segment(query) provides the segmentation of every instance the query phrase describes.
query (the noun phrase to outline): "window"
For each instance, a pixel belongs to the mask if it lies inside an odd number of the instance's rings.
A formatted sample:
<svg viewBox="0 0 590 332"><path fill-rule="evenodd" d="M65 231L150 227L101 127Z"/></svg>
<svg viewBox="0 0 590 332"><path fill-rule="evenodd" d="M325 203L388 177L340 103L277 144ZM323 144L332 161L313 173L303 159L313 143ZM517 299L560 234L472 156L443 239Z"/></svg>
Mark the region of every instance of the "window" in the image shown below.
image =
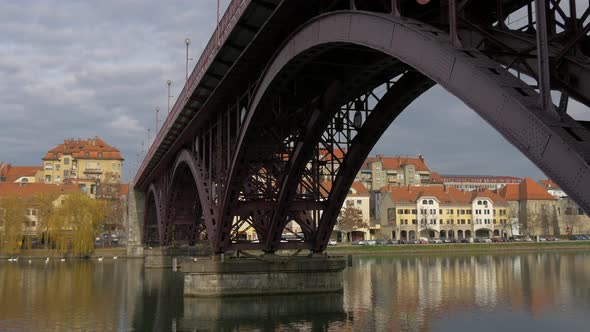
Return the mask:
<svg viewBox="0 0 590 332"><path fill-rule="evenodd" d="M443 214L443 210L441 209L439 209L439 214Z"/></svg>
<svg viewBox="0 0 590 332"><path fill-rule="evenodd" d="M117 167L116 163L112 163L112 170L116 170L117 168Z"/></svg>
<svg viewBox="0 0 590 332"><path fill-rule="evenodd" d="M46 175L45 178L45 183L51 183L51 175Z"/></svg>
<svg viewBox="0 0 590 332"><path fill-rule="evenodd" d="M466 212L468 214L472 214L472 210L471 209L467 209Z"/></svg>
<svg viewBox="0 0 590 332"><path fill-rule="evenodd" d="M64 166L65 165L69 165L69 160L70 162L69 158L64 158L63 161Z"/></svg>
<svg viewBox="0 0 590 332"><path fill-rule="evenodd" d="M411 212L412 210L412 214L417 214L417 209L412 209Z"/></svg>
<svg viewBox="0 0 590 332"><path fill-rule="evenodd" d="M422 203L422 204L427 205L428 203L428 201L427 200L423 200Z"/></svg>
<svg viewBox="0 0 590 332"><path fill-rule="evenodd" d="M59 164L55 164L55 167L56 171L59 171L61 167L61 165Z"/></svg>
<svg viewBox="0 0 590 332"><path fill-rule="evenodd" d="M357 205L361 205L362 204L362 200L356 200Z"/></svg>
<svg viewBox="0 0 590 332"><path fill-rule="evenodd" d="M578 215L583 215L584 213L582 209L580 208L578 208Z"/></svg>
<svg viewBox="0 0 590 332"><path fill-rule="evenodd" d="M490 210L488 209L484 209L484 213L486 214L490 214Z"/></svg>
<svg viewBox="0 0 590 332"><path fill-rule="evenodd" d="M52 170L53 168L51 163L46 163L45 166L45 170Z"/></svg>
<svg viewBox="0 0 590 332"><path fill-rule="evenodd" d="M387 212L388 217L388 221L390 221L390 222L395 220L396 218L395 212L395 208L390 208L387 210L388 214Z"/></svg>
<svg viewBox="0 0 590 332"><path fill-rule="evenodd" d="M398 209L398 214L403 214L403 209Z"/></svg>
<svg viewBox="0 0 590 332"><path fill-rule="evenodd" d="M406 214L410 214L410 209L405 209L404 212Z"/></svg>
<svg viewBox="0 0 590 332"><path fill-rule="evenodd" d="M413 225L417 224L417 220L416 219L412 219L412 224L415 224Z"/></svg>
<svg viewBox="0 0 590 332"><path fill-rule="evenodd" d="M102 158L103 157L103 153L101 152L98 153L98 158Z"/></svg>
<svg viewBox="0 0 590 332"><path fill-rule="evenodd" d="M480 199L478 202L477 200L477 205L482 205L482 201Z"/></svg>
<svg viewBox="0 0 590 332"><path fill-rule="evenodd" d="M87 157L89 157L89 152L85 152L85 157L89 158Z"/></svg>
<svg viewBox="0 0 590 332"><path fill-rule="evenodd" d="M64 170L64 178L71 176L70 175L70 171L68 170Z"/></svg>
<svg viewBox="0 0 590 332"><path fill-rule="evenodd" d="M59 175L55 177L55 182L58 183L60 182L60 176Z"/></svg>
<svg viewBox="0 0 590 332"><path fill-rule="evenodd" d="M428 203L428 204L432 205L433 204L433 200L429 200Z"/></svg>

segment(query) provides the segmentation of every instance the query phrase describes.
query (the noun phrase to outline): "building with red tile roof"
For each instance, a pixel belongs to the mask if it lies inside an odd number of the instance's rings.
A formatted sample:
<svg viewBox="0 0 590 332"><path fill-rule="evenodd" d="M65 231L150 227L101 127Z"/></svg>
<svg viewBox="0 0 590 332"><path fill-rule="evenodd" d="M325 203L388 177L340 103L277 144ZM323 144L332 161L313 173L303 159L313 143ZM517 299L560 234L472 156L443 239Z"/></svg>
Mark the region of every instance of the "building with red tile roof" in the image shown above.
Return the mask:
<svg viewBox="0 0 590 332"><path fill-rule="evenodd" d="M357 176L357 180L361 181L368 190L378 190L383 186L390 185L394 186L417 185L431 185L431 173L423 158L420 154L416 157L408 157L398 156L388 157L379 154L374 157L367 158Z"/></svg>
<svg viewBox="0 0 590 332"><path fill-rule="evenodd" d="M69 194L80 190L76 185L58 185L39 183L21 183L7 182L5 183L0 183L0 198L3 198L11 196L15 196L23 198L29 198L41 194L57 194L55 195Z"/></svg>
<svg viewBox="0 0 590 332"><path fill-rule="evenodd" d="M118 149L108 144L99 137L85 139L68 139L48 151L43 158L43 179L45 183L61 184L64 183L76 183L81 186L83 190L87 191L91 196L95 194L96 184L102 181L112 181L109 179L120 179L122 172L122 167L123 157Z"/></svg>
<svg viewBox="0 0 590 332"><path fill-rule="evenodd" d="M42 166L14 166L8 163L0 163L0 182L20 182L29 183L38 182L42 175Z"/></svg>
<svg viewBox="0 0 590 332"><path fill-rule="evenodd" d="M508 202L512 215L517 221L521 225L523 233L530 235L565 235L575 233L580 233L584 234L590 232L590 219L577 205L574 201L570 199L565 194L561 195L552 192L560 190L556 184L549 180L537 182L530 178L526 178L519 184L510 184L496 191L494 191Z"/></svg>
<svg viewBox="0 0 590 332"><path fill-rule="evenodd" d="M338 228L337 224L333 233L332 238L340 242L348 242L368 239L371 237L370 226L371 221L370 218L370 193L360 181L354 181L343 204L341 211L348 208L358 209L362 217L364 223L369 227L365 228L361 228L347 234L343 234ZM324 197L327 197L332 189L332 182L328 181L323 181L321 185L320 189Z"/></svg>
<svg viewBox="0 0 590 332"><path fill-rule="evenodd" d="M463 191L453 187L441 186L385 186L379 191L381 195L377 199L381 201L373 205L377 210L373 212L379 219L381 237L400 239L414 239L418 237L437 238L468 238L476 236L490 237L495 236L506 236L513 235L508 231L509 218L509 205L500 195L489 190Z"/></svg>
<svg viewBox="0 0 590 332"><path fill-rule="evenodd" d="M507 176L474 175L441 175L442 182L447 186L454 187L460 190L468 191L482 189L490 189L492 190L501 188L509 184L518 184L523 180L517 177Z"/></svg>
<svg viewBox="0 0 590 332"><path fill-rule="evenodd" d="M556 183L549 179L544 179L539 181L540 184L552 195L557 198L565 198L568 196Z"/></svg>

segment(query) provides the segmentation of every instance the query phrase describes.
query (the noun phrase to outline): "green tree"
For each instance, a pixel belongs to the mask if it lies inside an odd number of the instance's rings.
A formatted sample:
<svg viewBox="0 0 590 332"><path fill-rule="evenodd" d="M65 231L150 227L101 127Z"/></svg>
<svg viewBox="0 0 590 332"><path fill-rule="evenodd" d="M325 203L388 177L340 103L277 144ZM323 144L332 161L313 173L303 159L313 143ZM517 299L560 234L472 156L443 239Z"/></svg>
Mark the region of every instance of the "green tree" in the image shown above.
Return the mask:
<svg viewBox="0 0 590 332"><path fill-rule="evenodd" d="M56 209L55 203L58 198L58 193L43 192L36 195L33 199L34 204L37 210L38 230L42 233L37 235L42 237L45 248L49 250L51 248L50 243L51 240L50 235L51 230L52 231L56 229L53 227L52 222L56 220L53 216Z"/></svg>
<svg viewBox="0 0 590 332"><path fill-rule="evenodd" d="M0 199L0 248L8 254L12 254L16 253L20 250L24 229L24 225L26 221L24 204L22 198L15 196L10 196Z"/></svg>
<svg viewBox="0 0 590 332"><path fill-rule="evenodd" d="M94 251L94 239L100 224L102 223L108 212L107 206L104 201L91 199L82 192L77 192L67 196L56 210L51 219L53 219L52 225L56 226L59 233L56 237L57 246L56 249L63 254L68 252L76 256L86 256L90 254ZM66 229L70 236L66 236Z"/></svg>

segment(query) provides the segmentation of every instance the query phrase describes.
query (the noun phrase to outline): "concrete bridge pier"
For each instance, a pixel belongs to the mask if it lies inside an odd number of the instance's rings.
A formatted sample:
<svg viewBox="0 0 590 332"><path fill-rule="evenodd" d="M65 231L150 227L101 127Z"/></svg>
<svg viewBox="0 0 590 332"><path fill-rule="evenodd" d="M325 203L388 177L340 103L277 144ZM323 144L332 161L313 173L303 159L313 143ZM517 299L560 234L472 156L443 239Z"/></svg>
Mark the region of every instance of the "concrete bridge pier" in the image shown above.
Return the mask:
<svg viewBox="0 0 590 332"><path fill-rule="evenodd" d="M144 257L141 235L141 231L143 227L145 199L143 194L140 190L131 189L128 194L127 229L127 257ZM133 184L129 187L133 188Z"/></svg>
<svg viewBox="0 0 590 332"><path fill-rule="evenodd" d="M343 271L346 266L346 260L342 257L315 256L301 257L290 257L274 255L266 255L258 257L232 257L201 259L182 262L182 270L185 274L184 281L184 296L209 297L243 295L259 295L292 294L327 292L339 292L343 290Z"/></svg>
<svg viewBox="0 0 590 332"><path fill-rule="evenodd" d="M211 249L207 243L199 243L194 246L181 248L169 247L157 247L144 249L144 268L151 269L166 268L173 269L173 262L176 257L177 263L177 267L180 268L182 262L190 261L195 257L208 258L211 253Z"/></svg>

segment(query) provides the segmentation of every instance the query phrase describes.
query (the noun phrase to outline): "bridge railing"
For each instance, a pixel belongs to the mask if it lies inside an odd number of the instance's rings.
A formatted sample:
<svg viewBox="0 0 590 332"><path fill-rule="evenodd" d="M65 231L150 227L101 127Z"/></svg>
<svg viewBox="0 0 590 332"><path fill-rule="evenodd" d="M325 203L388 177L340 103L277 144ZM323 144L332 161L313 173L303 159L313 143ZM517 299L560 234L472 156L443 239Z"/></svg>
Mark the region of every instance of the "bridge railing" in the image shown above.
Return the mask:
<svg viewBox="0 0 590 332"><path fill-rule="evenodd" d="M208 43L201 54L201 55L177 99L157 134L144 159L140 167L137 172L133 183L137 183L142 174L145 172L149 162L165 137L168 133L178 116L187 103L192 93L203 77L220 48L224 43L237 22L251 1L252 0L232 0L221 19Z"/></svg>

